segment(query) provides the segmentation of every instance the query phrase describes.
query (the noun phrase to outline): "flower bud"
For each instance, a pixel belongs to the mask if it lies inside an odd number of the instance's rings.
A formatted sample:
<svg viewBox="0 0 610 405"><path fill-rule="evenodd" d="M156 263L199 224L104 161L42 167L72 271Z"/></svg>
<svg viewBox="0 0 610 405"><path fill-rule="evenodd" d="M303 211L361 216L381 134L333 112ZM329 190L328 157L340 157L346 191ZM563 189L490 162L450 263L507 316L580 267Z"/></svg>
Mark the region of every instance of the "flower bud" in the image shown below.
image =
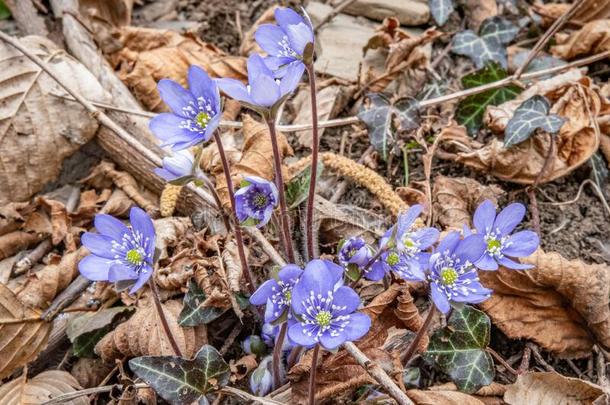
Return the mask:
<svg viewBox="0 0 610 405"><path fill-rule="evenodd" d="M263 356L266 352L266 345L264 341L257 335L251 335L246 337L242 343L242 347L245 352L249 354L254 354L258 356Z"/></svg>
<svg viewBox="0 0 610 405"><path fill-rule="evenodd" d="M272 358L273 357L269 356L262 360L257 368L250 377L250 386L251 392L255 395L260 396L264 396L268 394L271 390L273 385L273 379L272 374L269 369L271 365Z"/></svg>

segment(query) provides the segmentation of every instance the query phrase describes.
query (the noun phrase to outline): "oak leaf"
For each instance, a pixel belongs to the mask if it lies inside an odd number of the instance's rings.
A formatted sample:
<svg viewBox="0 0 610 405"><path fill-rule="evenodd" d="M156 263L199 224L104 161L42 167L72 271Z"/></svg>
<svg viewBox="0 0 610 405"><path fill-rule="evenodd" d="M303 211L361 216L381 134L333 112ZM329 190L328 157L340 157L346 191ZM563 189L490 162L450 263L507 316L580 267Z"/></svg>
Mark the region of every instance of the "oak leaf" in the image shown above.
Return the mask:
<svg viewBox="0 0 610 405"><path fill-rule="evenodd" d="M504 401L510 405L531 404L543 405L574 404L602 404L607 403L609 396L602 387L585 380L563 376L555 372L535 372L523 375L519 375L515 383L508 386L504 396Z"/></svg>

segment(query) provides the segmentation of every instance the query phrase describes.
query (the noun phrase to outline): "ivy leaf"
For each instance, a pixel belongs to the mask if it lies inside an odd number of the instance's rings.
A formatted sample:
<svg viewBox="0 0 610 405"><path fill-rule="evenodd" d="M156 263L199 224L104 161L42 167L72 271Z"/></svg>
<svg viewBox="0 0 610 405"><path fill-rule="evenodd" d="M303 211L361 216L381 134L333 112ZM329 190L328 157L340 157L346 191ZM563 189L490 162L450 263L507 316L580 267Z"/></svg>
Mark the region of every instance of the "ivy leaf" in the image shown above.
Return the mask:
<svg viewBox="0 0 610 405"><path fill-rule="evenodd" d="M566 62L560 59L554 57L547 54L541 53L535 58L530 62L525 71L525 73L528 73L560 66L563 66L567 64ZM531 51L522 51L516 53L512 58L511 64L516 68L520 67L526 60L530 52ZM551 77L550 73L549 75L541 76L540 80L546 79Z"/></svg>
<svg viewBox="0 0 610 405"><path fill-rule="evenodd" d="M195 326L209 323L221 316L226 310L221 308L210 306L203 307L202 304L206 301L206 296L204 292L192 278L189 282L189 288L187 293L184 298L183 307L178 319L178 324L181 326Z"/></svg>
<svg viewBox="0 0 610 405"><path fill-rule="evenodd" d="M192 361L175 356L146 356L134 358L129 361L129 366L134 373L145 381L163 398L170 403L179 404L189 404L199 399L202 395L228 384L230 375L230 368L216 349L209 345L204 345L195 356Z"/></svg>
<svg viewBox="0 0 610 405"><path fill-rule="evenodd" d="M544 96L536 95L524 101L516 110L514 114L507 124L505 130L504 147L509 147L522 142L529 138L533 134L535 130L539 128L551 134L556 134L567 120L555 114L549 114L550 103Z"/></svg>
<svg viewBox="0 0 610 405"><path fill-rule="evenodd" d="M592 155L590 160L591 168L591 180L598 186L602 193L605 199L608 200L608 194L605 187L608 181L608 178L610 174L608 168L606 161L599 151L597 151Z"/></svg>
<svg viewBox="0 0 610 405"><path fill-rule="evenodd" d="M440 26L444 25L448 19L450 15L454 10L453 0L429 0L429 5L430 11L435 21Z"/></svg>
<svg viewBox="0 0 610 405"><path fill-rule="evenodd" d="M479 35L475 34L472 30L466 30L456 34L453 39L452 44L452 52L461 55L469 57L474 63L477 69L484 67L487 62L495 61L499 63L503 68L507 69L507 54L505 45L511 42L519 31L519 28L506 19L498 16L494 16L483 21L479 30Z"/></svg>
<svg viewBox="0 0 610 405"><path fill-rule="evenodd" d="M427 351L422 354L423 358L430 363L434 364L445 373L449 375L460 391L468 393L476 392L479 388L491 384L495 375L493 359L485 350L489 343L490 337L490 321L486 314L469 306L464 306L460 308L454 308L446 327L436 331L431 337Z"/></svg>
<svg viewBox="0 0 610 405"><path fill-rule="evenodd" d="M111 330L113 326L120 318L125 317L133 311L133 308L125 307L112 307L114 308L103 309L96 312L89 313L85 313L74 318L69 321L66 329L66 333L73 346L73 353L78 357L94 357L94 348L98 341Z"/></svg>
<svg viewBox="0 0 610 405"><path fill-rule="evenodd" d="M0 20L4 20L10 18L11 14L11 13L10 9L6 6L3 0L0 0Z"/></svg>
<svg viewBox="0 0 610 405"><path fill-rule="evenodd" d="M311 173L311 165L309 165L292 177L292 178L286 187L286 198L289 209L295 208L308 198ZM319 179L323 170L323 165L319 163L317 173Z"/></svg>
<svg viewBox="0 0 610 405"><path fill-rule="evenodd" d="M485 111L488 105L498 105L514 98L521 92L520 88L514 85L493 89L466 97L460 102L456 111L456 118L459 123L465 126L471 135L477 132L482 125ZM503 79L507 77L507 73L497 62L490 62L482 69L463 77L462 84L465 89L474 87L494 82Z"/></svg>
<svg viewBox="0 0 610 405"><path fill-rule="evenodd" d="M373 93L368 96L369 100L369 104L367 108L362 109L357 117L365 123L369 131L369 138L371 143L375 148L384 160L387 160L391 146L395 143L396 132L401 131L410 131L418 127L420 121L419 110L419 104L415 99L409 98L401 98L392 103L387 97L379 93ZM393 120L397 119L397 125Z"/></svg>

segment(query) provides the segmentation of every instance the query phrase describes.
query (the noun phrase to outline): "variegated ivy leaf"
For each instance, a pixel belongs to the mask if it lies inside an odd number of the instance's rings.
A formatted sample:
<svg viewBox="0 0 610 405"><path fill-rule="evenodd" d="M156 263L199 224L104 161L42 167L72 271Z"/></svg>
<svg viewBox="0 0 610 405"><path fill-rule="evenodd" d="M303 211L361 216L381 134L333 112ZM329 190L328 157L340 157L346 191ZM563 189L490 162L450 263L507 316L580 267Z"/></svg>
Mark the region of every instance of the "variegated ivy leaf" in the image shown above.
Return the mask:
<svg viewBox="0 0 610 405"><path fill-rule="evenodd" d="M450 15L454 10L453 0L429 0L429 5L430 11L435 21L440 26L444 25L448 19Z"/></svg>
<svg viewBox="0 0 610 405"><path fill-rule="evenodd" d="M375 148L384 160L387 160L390 151L395 141L397 131L409 131L417 128L420 122L419 109L419 104L416 99L408 98L402 98L392 102L385 96L379 93L373 93L368 96L369 100L369 105L358 113L358 118L364 122L368 129L370 142Z"/></svg>
<svg viewBox="0 0 610 405"><path fill-rule="evenodd" d="M440 370L449 375L460 391L471 393L476 392L479 388L491 384L495 375L493 359L485 350L489 343L490 337L490 321L486 314L469 306L453 310L446 327L435 331L431 337L427 351L422 354L424 360L437 366Z"/></svg>
<svg viewBox="0 0 610 405"><path fill-rule="evenodd" d="M469 57L478 69L482 68L487 62L494 61L499 63L503 68L507 69L507 54L505 46L515 37L519 30L519 28L504 18L496 16L486 19L481 25L478 36L471 30L465 30L455 35L452 42L452 52L461 55Z"/></svg>
<svg viewBox="0 0 610 405"><path fill-rule="evenodd" d="M191 361L175 356L146 356L134 358L129 361L129 365L133 372L149 384L162 398L173 404L190 404L199 399L204 395L227 384L231 373L229 366L215 348L209 345L204 345Z"/></svg>
<svg viewBox="0 0 610 405"><path fill-rule="evenodd" d="M610 174L608 169L608 165L601 153L598 151L592 155L590 160L591 168L591 180L598 186L606 200L610 199L606 190L606 186Z"/></svg>
<svg viewBox="0 0 610 405"><path fill-rule="evenodd" d="M535 130L539 128L551 134L557 133L565 122L565 119L555 114L549 114L550 104L548 100L543 96L539 95L535 95L522 103L515 111L514 115L508 122L505 131L504 146L508 148L513 145L523 142L533 134Z"/></svg>

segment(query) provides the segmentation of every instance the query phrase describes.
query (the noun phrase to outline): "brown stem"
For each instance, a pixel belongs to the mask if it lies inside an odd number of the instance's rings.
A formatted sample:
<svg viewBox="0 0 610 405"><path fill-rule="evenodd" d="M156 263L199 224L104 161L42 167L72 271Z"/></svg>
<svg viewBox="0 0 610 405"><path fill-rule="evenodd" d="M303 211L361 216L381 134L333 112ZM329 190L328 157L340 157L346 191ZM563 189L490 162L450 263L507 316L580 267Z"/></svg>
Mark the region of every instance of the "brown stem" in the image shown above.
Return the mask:
<svg viewBox="0 0 610 405"><path fill-rule="evenodd" d="M287 322L283 322L280 328L277 339L274 346L272 361L273 385L273 389L275 390L279 388L281 384L281 358L282 348L285 338L287 331Z"/></svg>
<svg viewBox="0 0 610 405"><path fill-rule="evenodd" d="M157 287L153 280L152 276L149 280L149 284L152 293L155 306L158 313L159 319L166 335L174 351L177 356L182 357L182 353L169 326L168 322L163 311Z"/></svg>
<svg viewBox="0 0 610 405"><path fill-rule="evenodd" d="M308 393L308 405L315 405L315 391L317 371L317 366L320 348L320 344L316 344L313 350L312 362L311 364L309 384Z"/></svg>
<svg viewBox="0 0 610 405"><path fill-rule="evenodd" d="M371 258L363 268L358 278L352 282L350 286L351 288L355 288L358 282L363 276L377 260L382 254L388 250L387 247L382 247L384 248L379 249L377 253Z"/></svg>
<svg viewBox="0 0 610 405"><path fill-rule="evenodd" d="M432 304L431 308L430 308L422 326L421 327L407 349L403 354L401 359L403 364L407 365L411 359L415 352L422 338L426 334L433 317L436 311L436 307Z"/></svg>
<svg viewBox="0 0 610 405"><path fill-rule="evenodd" d="M268 126L270 134L273 152L275 177L275 183L279 193L280 217L281 228L280 233L282 235L287 258L289 263L294 263L294 254L290 229L290 220L287 207L284 186L284 182L282 172L282 166L281 157L277 140L277 136L275 126L275 121L273 117L267 117L266 122Z"/></svg>
<svg viewBox="0 0 610 405"><path fill-rule="evenodd" d="M306 238L307 254L310 260L314 258L313 220L314 212L314 203L316 188L318 160L319 148L319 139L318 120L317 105L316 84L315 73L313 63L306 64L310 86L310 93L312 117L312 152L311 159L310 180L308 196L306 208Z"/></svg>
<svg viewBox="0 0 610 405"><path fill-rule="evenodd" d="M214 131L214 138L217 145L222 164L225 177L231 205L234 222L235 226L233 227L234 231L238 253L242 269L242 276L245 278L249 292L253 294L256 289L247 261L245 254L243 238L241 228L238 222L237 218L234 188L230 172L230 168L223 145L223 144L218 131Z"/></svg>
<svg viewBox="0 0 610 405"><path fill-rule="evenodd" d="M495 358L506 370L515 375L519 375L519 372L517 371L506 362L496 351L489 347L488 346L485 350Z"/></svg>

